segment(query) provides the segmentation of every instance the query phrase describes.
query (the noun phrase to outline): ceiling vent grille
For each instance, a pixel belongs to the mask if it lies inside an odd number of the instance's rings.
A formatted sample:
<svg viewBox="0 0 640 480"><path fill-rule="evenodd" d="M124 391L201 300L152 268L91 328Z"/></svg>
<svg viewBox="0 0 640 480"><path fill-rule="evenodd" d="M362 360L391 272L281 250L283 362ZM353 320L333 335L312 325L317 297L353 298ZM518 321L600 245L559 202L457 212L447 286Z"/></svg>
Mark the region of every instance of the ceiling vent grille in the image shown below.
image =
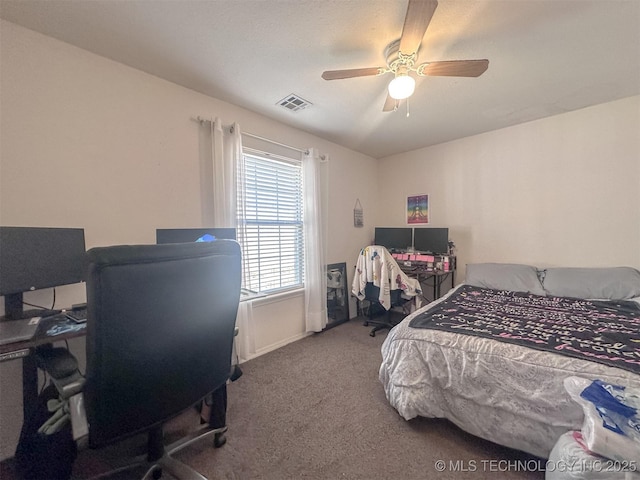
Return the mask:
<svg viewBox="0 0 640 480"><path fill-rule="evenodd" d="M278 102L277 104L291 111L297 112L306 108L312 105L311 103L294 94L290 94Z"/></svg>

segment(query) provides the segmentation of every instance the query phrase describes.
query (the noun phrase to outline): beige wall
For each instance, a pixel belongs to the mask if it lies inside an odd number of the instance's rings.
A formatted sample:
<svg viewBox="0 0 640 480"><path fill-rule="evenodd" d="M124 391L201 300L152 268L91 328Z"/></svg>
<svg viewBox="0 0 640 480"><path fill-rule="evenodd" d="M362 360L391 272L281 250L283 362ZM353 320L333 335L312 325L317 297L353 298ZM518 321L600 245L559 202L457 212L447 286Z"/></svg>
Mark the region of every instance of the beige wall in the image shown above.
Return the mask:
<svg viewBox="0 0 640 480"><path fill-rule="evenodd" d="M405 226L404 203L408 194L430 193L433 226L448 226L459 251L460 262L503 261L547 265L640 265L640 109L639 96L375 161L370 158L227 103L197 93L3 21L0 25L0 225L75 226L86 228L87 247L120 243L154 243L156 227L200 226L208 223L207 187L201 178L198 127L192 116L221 117L225 122L238 121L243 130L303 148L313 145L329 155L329 263L346 261L350 282L358 249L372 241L374 225ZM303 336L302 296L264 300L254 313L255 350L258 355ZM20 424L20 362L0 362L0 459L13 455ZM85 300L81 286L58 288L58 307ZM358 197L364 208L365 228L353 228L353 207ZM45 303L51 300L50 292L40 292L28 298ZM71 345L76 353L82 350L81 341Z"/></svg>
<svg viewBox="0 0 640 480"><path fill-rule="evenodd" d="M205 200L210 197L209 184L202 181L198 123L190 119L196 117L219 117L226 123L237 121L245 131L301 148L316 147L331 158L328 169L329 199L329 226L328 263L343 262L352 267L361 246L371 239L373 223L362 229L353 228L352 208L358 196L370 213L375 210L376 163L373 159L246 110L184 88L2 20L0 24L0 224L26 226L69 226L85 228L87 248L115 244L155 243L155 229L166 227L197 227L210 224ZM256 355L304 336L303 296L297 295L257 304L253 317ZM21 418L20 361L0 363L0 459L13 455ZM84 301L84 287L77 285L57 288L57 308ZM26 295L24 299L49 305L53 296L49 290ZM72 349L82 357L82 342L75 342Z"/></svg>
<svg viewBox="0 0 640 480"><path fill-rule="evenodd" d="M457 246L460 269L458 279L464 279L464 264L478 262L510 262L544 266L598 266L627 265L640 268L640 97L637 96L386 158L379 161L379 187L385 191L384 201L379 203L376 219L379 225L400 226L406 221L403 210L407 195L425 193L430 195L432 226L450 227L450 237Z"/></svg>

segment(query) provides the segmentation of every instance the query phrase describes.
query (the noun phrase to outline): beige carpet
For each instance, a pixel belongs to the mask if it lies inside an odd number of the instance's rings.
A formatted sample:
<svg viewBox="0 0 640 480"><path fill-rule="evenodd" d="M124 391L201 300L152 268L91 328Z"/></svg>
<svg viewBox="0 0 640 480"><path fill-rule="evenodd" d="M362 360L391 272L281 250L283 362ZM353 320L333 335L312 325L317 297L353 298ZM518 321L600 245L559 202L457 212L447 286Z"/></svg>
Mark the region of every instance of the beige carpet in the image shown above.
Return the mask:
<svg viewBox="0 0 640 480"><path fill-rule="evenodd" d="M353 320L326 331L293 343L242 365L244 375L228 388L229 399L227 444L218 450L205 443L192 446L177 456L210 479L409 479L544 479L544 472L531 470L537 459L470 436L445 420L425 419L404 420L388 404L377 375L381 358L380 347L387 333L382 331L373 339L360 320ZM82 452L74 468L74 477L80 479L105 467L105 455L94 452ZM193 411L172 422L172 429L177 430L196 418ZM500 460L528 462L525 471ZM445 471L437 471L437 460L444 460ZM3 480L11 480L9 468L5 466ZM131 473L117 478L135 478Z"/></svg>

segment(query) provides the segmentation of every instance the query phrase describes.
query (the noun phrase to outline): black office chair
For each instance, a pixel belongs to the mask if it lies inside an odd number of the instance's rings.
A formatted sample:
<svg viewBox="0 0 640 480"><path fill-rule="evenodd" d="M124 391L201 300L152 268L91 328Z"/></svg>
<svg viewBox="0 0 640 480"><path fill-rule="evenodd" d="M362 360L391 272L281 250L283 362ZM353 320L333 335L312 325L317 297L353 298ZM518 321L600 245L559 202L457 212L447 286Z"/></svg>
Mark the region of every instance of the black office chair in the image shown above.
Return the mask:
<svg viewBox="0 0 640 480"><path fill-rule="evenodd" d="M394 321L391 308L404 306L409 300L402 298L402 290L390 290L391 309L387 310L380 304L379 300L380 288L371 283L367 283L365 287L365 300L369 303L366 312L367 320L363 321L365 326L373 325L374 327L370 332L370 336L375 337L376 332L386 329L392 329L398 322Z"/></svg>
<svg viewBox="0 0 640 480"><path fill-rule="evenodd" d="M372 323L375 327L370 331L370 336L375 337L376 332L385 329L392 329L398 322L393 320L392 308L402 306L409 302L409 297L421 294L420 286L417 280L408 278L406 274L402 272L396 260L384 246L376 245L371 245L362 249L358 256L352 287L352 293L360 300L365 300L368 305L364 312L367 318L364 322L365 327ZM380 287L385 288L385 295L380 299ZM408 296L403 298L403 292ZM378 285L373 284L374 280ZM389 282L385 286L384 282Z"/></svg>
<svg viewBox="0 0 640 480"><path fill-rule="evenodd" d="M119 246L91 249L88 254L87 302L88 306L86 382L83 389L88 426L88 443L90 448L98 448L140 433L148 433L146 460L148 468L144 478L159 478L164 468L177 478L207 479L189 467L171 458L170 454L205 436L219 434L227 428L213 428L205 424L189 437L170 447L163 445L163 423L202 401L207 395L225 385L231 371L233 337L240 294L241 274L241 260L239 244L228 239L207 243ZM137 466L132 464L118 470Z"/></svg>

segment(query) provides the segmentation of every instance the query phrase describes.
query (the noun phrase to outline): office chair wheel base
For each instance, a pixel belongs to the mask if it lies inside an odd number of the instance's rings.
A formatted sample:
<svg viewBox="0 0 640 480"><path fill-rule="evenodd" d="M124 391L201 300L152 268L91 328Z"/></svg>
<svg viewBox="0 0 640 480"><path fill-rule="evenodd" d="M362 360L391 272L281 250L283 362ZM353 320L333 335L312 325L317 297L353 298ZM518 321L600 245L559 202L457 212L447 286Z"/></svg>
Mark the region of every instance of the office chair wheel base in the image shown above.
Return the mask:
<svg viewBox="0 0 640 480"><path fill-rule="evenodd" d="M369 335L372 337L375 337L375 331L371 331Z"/></svg>
<svg viewBox="0 0 640 480"><path fill-rule="evenodd" d="M214 446L215 448L219 448L226 444L227 440L225 434L223 433L218 433L214 435Z"/></svg>

